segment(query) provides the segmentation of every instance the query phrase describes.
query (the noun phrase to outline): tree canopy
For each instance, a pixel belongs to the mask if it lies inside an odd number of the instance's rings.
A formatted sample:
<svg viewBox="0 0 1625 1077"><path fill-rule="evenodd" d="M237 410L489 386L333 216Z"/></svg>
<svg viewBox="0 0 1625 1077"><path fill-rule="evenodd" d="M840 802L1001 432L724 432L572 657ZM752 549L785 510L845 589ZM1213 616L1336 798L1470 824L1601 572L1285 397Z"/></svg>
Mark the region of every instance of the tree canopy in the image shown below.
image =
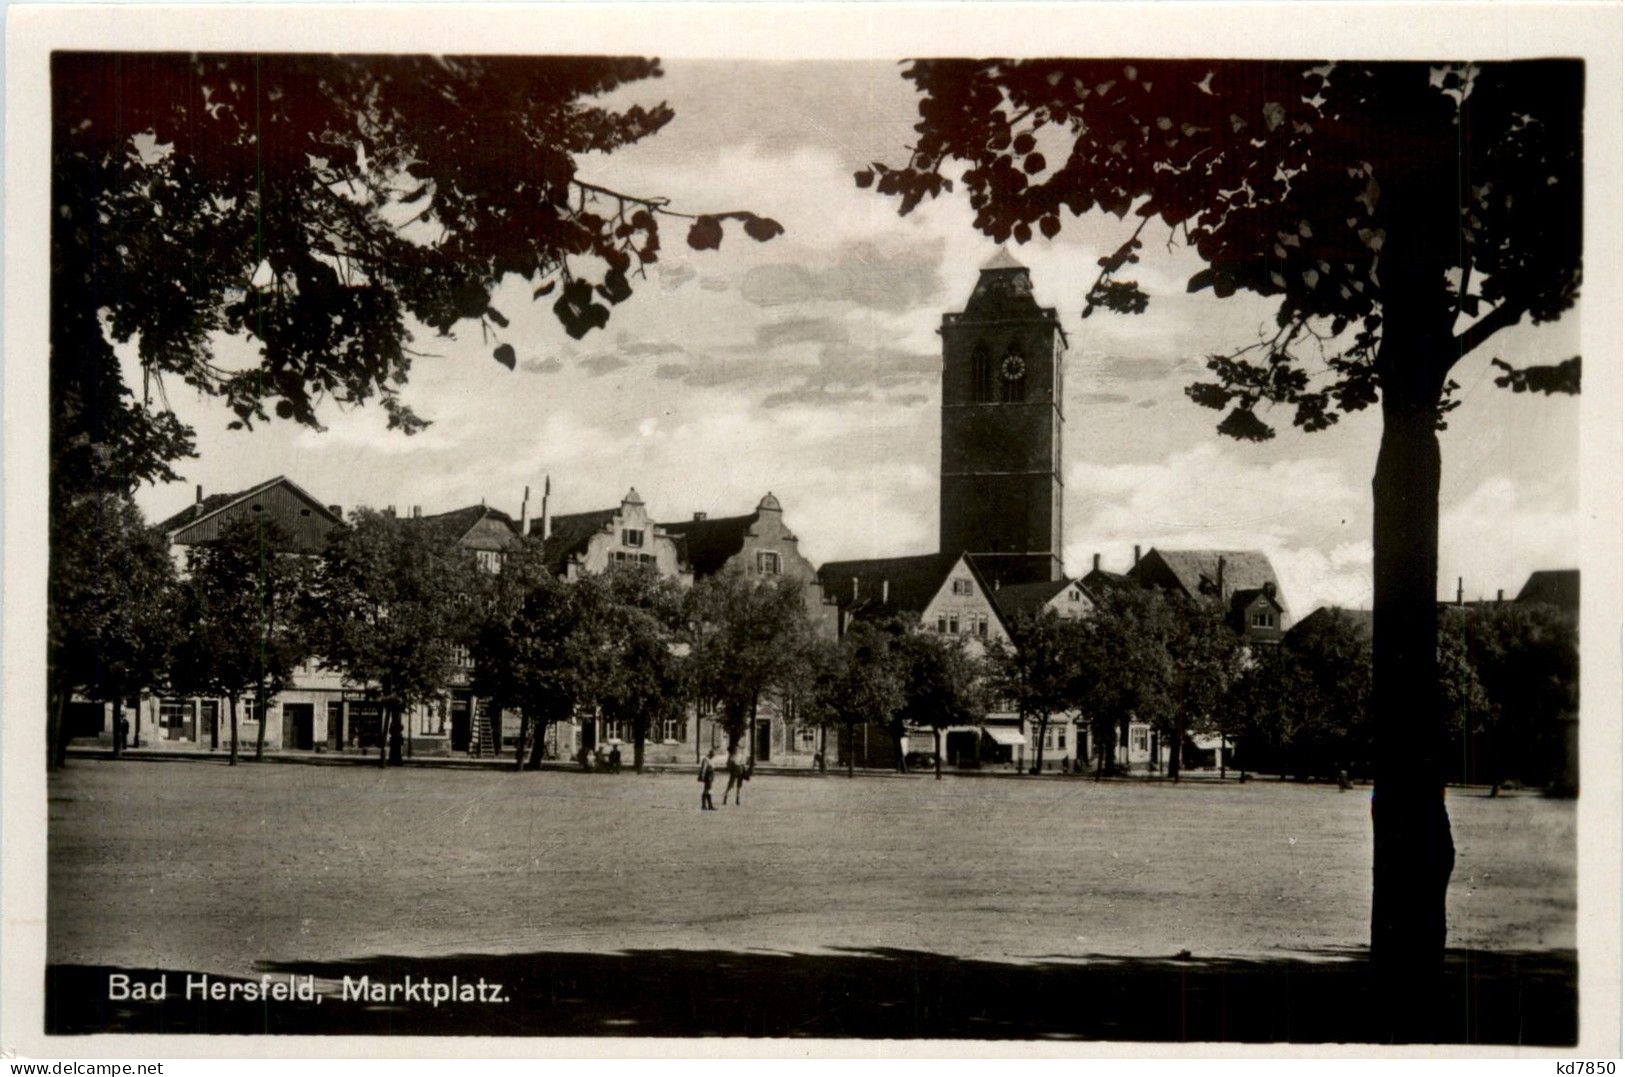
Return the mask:
<svg viewBox="0 0 1625 1077"><path fill-rule="evenodd" d="M1383 367L1377 352L1385 338L1426 334L1425 354L1407 358L1407 375L1448 396L1447 373L1457 361L1508 325L1554 320L1574 304L1580 282L1583 65L1572 61L1446 64L1072 60L919 60L903 72L921 92L919 139L901 168L877 162L857 173L858 183L898 197L901 213L954 187L956 173L975 211L974 226L997 241L1058 235L1064 217L1097 210L1138 221L1085 289L1083 309L1143 313L1151 299L1130 275L1154 221L1206 262L1187 287L1225 297L1244 289L1278 301L1275 332L1208 359L1212 380L1189 388L1196 403L1228 410L1220 431L1250 440L1272 436L1274 428L1257 413L1270 403L1292 406L1292 423L1314 431L1377 401ZM1578 391L1579 359L1528 369L1505 364L1498 384L1521 391Z"/></svg>
<svg viewBox="0 0 1625 1077"><path fill-rule="evenodd" d="M573 338L602 327L660 250L662 217L678 216L659 195L618 192L589 182L580 162L654 135L674 116L664 103L610 110L593 100L626 84L660 76L658 61L632 57L459 57L57 52L52 58L52 448L58 486L123 488L176 477L170 465L193 451L192 433L164 407L166 385L177 382L223 400L243 426L275 416L317 427L319 403L382 402L391 427L410 433L426 424L399 396L416 356L414 326L441 333L476 324L500 363L517 362L491 295L504 280L523 277ZM759 241L783 231L770 219L738 210L689 218L688 243L697 250L718 247L728 219ZM143 373L140 398L124 380L114 347L132 345ZM219 345L228 336L248 341L256 358L245 365L222 361Z"/></svg>
<svg viewBox="0 0 1625 1077"><path fill-rule="evenodd" d="M857 184L898 198L901 213L964 184L978 230L998 241L1056 237L1065 216L1101 212L1138 221L1083 287L1083 314L1102 309L1141 315L1151 299L1131 276L1154 221L1203 260L1186 289L1228 297L1243 289L1276 302L1275 327L1252 341L1228 342L1206 359L1210 378L1186 389L1195 403L1225 412L1219 432L1248 441L1275 435L1265 409L1280 404L1305 431L1324 429L1345 413L1380 404L1384 426L1373 478L1373 701L1375 756L1372 953L1384 981L1385 1037L1405 1038L1425 1027L1444 953L1446 890L1456 857L1442 792L1446 761L1437 631L1439 428L1454 405L1453 367L1511 325L1555 320L1575 304L1581 279L1582 133L1585 69L1582 61L1383 62L994 59L916 61L902 72L920 92L918 138L901 167L875 161L855 174ZM1519 365L1498 358L1498 383L1515 391L1578 392L1580 359Z"/></svg>

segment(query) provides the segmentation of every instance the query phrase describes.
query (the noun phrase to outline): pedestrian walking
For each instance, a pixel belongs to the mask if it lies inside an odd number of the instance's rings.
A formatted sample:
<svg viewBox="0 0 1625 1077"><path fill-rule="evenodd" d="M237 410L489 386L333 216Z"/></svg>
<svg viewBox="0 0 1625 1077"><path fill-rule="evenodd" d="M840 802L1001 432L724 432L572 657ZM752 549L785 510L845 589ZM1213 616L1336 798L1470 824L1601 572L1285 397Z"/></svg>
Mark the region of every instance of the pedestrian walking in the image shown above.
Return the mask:
<svg viewBox="0 0 1625 1077"><path fill-rule="evenodd" d="M745 779L745 769L738 746L730 750L727 761L728 781L724 794L724 803L728 803L728 794L733 793L736 806L740 804L740 797Z"/></svg>
<svg viewBox="0 0 1625 1077"><path fill-rule="evenodd" d="M712 760L714 749L706 754L699 767L698 779L702 785L702 791L701 806L702 810L716 810L712 800L712 786L715 775L715 768Z"/></svg>

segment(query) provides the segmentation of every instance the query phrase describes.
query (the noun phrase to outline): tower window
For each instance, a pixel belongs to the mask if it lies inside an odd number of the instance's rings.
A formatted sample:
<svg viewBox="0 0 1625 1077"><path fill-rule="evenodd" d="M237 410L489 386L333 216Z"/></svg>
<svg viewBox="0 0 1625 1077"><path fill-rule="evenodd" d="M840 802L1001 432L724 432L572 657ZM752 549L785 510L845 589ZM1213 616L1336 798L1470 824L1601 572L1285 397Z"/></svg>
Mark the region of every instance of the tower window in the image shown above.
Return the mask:
<svg viewBox="0 0 1625 1077"><path fill-rule="evenodd" d="M644 543L644 532L640 529L623 529L622 534L622 541L623 545L631 547L641 547Z"/></svg>
<svg viewBox="0 0 1625 1077"><path fill-rule="evenodd" d="M972 392L971 397L974 402L990 402L996 399L994 388L995 381L994 364L985 344L978 344L974 352L972 363Z"/></svg>

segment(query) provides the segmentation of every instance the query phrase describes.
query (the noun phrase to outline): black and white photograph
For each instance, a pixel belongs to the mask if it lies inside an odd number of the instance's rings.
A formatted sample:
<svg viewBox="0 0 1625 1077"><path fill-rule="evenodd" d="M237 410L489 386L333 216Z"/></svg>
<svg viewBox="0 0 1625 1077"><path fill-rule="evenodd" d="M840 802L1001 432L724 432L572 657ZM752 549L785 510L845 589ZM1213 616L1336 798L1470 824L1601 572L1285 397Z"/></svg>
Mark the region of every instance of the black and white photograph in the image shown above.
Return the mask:
<svg viewBox="0 0 1625 1077"><path fill-rule="evenodd" d="M0 1039L64 1057L93 1035L133 1058L148 1035L220 1055L274 1053L287 1037L380 1037L395 1054L428 1037L600 1043L729 1041L735 1050L957 1043L964 1056L1040 1044L1082 1056L1103 1045L1619 1052L1619 5L1503 5L1504 30L1472 34L1467 4L1402 38L1228 5L576 5L540 10L383 9L369 28L317 6L306 39L268 13L141 36L133 9L12 38L7 176L7 238L5 807L8 818L6 946L39 956Z"/></svg>

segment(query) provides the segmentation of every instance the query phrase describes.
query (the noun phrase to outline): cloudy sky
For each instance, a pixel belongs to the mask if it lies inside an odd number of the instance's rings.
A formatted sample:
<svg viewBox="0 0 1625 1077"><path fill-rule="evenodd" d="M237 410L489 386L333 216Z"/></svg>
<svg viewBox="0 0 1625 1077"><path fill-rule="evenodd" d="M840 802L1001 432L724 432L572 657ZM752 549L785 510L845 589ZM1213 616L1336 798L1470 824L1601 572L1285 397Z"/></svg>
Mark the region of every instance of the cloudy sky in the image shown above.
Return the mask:
<svg viewBox="0 0 1625 1077"><path fill-rule="evenodd" d="M381 410L325 411L321 433L278 423L250 433L226 431L226 409L171 388L172 405L197 428L202 458L182 464L186 482L145 490L139 500L158 519L191 501L194 483L216 493L285 473L325 502L443 511L482 500L517 515L523 488L551 475L553 513L610 506L635 484L659 518L744 513L772 489L813 560L928 552L936 549L940 314L961 308L993 244L970 228L970 210L958 194L898 218L893 202L853 186L852 172L872 160L902 162L916 103L895 64L667 62L665 78L618 91L615 103L669 101L677 119L650 141L584 164L583 179L673 199L674 206L697 211L748 208L780 220L787 234L760 245L731 228L720 252L690 252L672 221L655 270L604 329L574 343L520 280L495 297L520 360L515 372L496 364L476 325L448 341L424 332L405 398L435 425L411 439L386 431ZM1370 477L1380 428L1374 412L1347 418L1331 430L1305 436L1282 417L1279 437L1261 446L1221 440L1212 429L1219 414L1195 407L1181 389L1202 372L1201 356L1252 341L1271 310L1254 299L1185 295L1194 256L1150 242L1139 278L1153 298L1145 315L1078 317L1096 258L1126 235L1124 222L1093 216L1069 221L1061 236L1016 248L1043 304L1057 307L1069 337L1065 441L1067 571L1085 572L1095 551L1108 569L1126 569L1134 545L1260 547L1274 560L1295 615L1325 603L1370 604ZM1464 402L1445 431L1440 593L1464 576L1469 597L1517 590L1532 569L1576 565L1579 522L1578 401L1517 396L1494 387L1490 357L1549 363L1580 352L1577 317L1507 331L1456 369Z"/></svg>

